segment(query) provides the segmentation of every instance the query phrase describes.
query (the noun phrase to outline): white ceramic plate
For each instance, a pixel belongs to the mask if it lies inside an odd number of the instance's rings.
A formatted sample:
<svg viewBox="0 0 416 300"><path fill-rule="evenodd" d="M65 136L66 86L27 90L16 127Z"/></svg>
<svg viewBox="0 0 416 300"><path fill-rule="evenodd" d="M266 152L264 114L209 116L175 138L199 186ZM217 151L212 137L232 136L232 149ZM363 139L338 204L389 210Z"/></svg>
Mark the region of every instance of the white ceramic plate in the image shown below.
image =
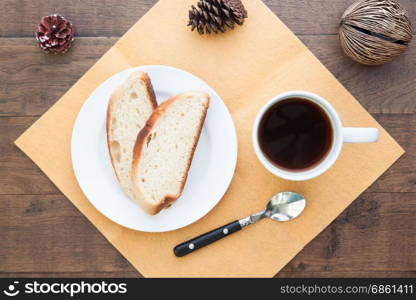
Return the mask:
<svg viewBox="0 0 416 300"><path fill-rule="evenodd" d="M77 118L73 129L71 150L73 167L77 179L82 190L91 203L106 217L123 226L131 229L150 232L160 232L174 230L188 225L203 217L221 200L229 185L234 173L237 157L237 142L234 124L226 106L216 92L204 82L192 74L175 68L164 66L143 66L137 68L129 69L115 75L104 82L92 93L83 106ZM197 90L207 92L211 97L210 105L182 196L168 209L161 211L157 216L149 216L135 203L124 194L114 174L107 147L105 126L107 105L112 92L135 70L141 70L148 73L153 84L158 103L162 102L168 98L182 92Z"/></svg>

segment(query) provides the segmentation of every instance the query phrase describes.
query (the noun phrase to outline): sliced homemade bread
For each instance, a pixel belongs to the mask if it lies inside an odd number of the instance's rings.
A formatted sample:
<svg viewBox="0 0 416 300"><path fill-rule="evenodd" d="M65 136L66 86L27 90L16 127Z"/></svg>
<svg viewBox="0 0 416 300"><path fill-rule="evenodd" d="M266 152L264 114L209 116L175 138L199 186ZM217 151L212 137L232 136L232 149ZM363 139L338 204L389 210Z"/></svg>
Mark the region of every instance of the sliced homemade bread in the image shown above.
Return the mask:
<svg viewBox="0 0 416 300"><path fill-rule="evenodd" d="M176 96L164 102L155 110L138 136L133 152L132 179L132 186L135 199L148 214L154 215L164 208L168 207L179 198L183 190L196 146L198 142L209 104L210 98L208 94L200 92L188 92Z"/></svg>
<svg viewBox="0 0 416 300"><path fill-rule="evenodd" d="M129 77L112 95L108 105L106 130L107 128L107 141L112 164L117 178L123 189L131 199L132 197L131 191L131 169L133 154L133 150L138 134L145 124L157 105L152 85L150 79L146 73L141 71L137 71L129 76Z"/></svg>

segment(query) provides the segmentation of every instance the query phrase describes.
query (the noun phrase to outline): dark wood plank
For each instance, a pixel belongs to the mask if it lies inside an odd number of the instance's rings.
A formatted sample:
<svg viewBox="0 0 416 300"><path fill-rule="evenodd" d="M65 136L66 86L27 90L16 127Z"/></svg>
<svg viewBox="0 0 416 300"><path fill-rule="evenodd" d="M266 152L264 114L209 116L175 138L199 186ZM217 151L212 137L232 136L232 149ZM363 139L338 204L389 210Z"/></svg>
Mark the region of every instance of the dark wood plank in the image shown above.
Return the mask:
<svg viewBox="0 0 416 300"><path fill-rule="evenodd" d="M282 271L282 277L291 274L300 276L304 272L319 276L318 274L333 276L337 274L344 277L351 276L351 277L360 276L364 273L374 275L379 271L386 272L412 272L414 277L416 269L416 253L414 249L416 245L416 219L414 215L416 208L416 195L412 193L365 193L358 199L327 228L298 254Z"/></svg>
<svg viewBox="0 0 416 300"><path fill-rule="evenodd" d="M78 276L105 276L109 271L111 276L134 276L135 270L105 239L94 227L65 197L58 195L29 195L12 197L2 195L0 199L0 227L2 234L0 241L0 275L7 273L20 273L26 275L32 272L46 276L61 276L61 273L74 273ZM365 276L374 276L378 274L393 276L412 276L416 271L416 237L414 233L416 229L416 219L413 214L416 209L416 193L365 193L356 201L287 265L278 276Z"/></svg>
<svg viewBox="0 0 416 300"><path fill-rule="evenodd" d="M132 25L152 7L158 0L85 0L81 1L51 0L43 1L23 0L19 1L13 0L2 0L0 3L0 11L8 13L2 13L2 17L0 29L0 37L32 37L40 20L43 16L55 13L63 15L74 24L77 36L120 36L126 32Z"/></svg>
<svg viewBox="0 0 416 300"><path fill-rule="evenodd" d="M158 1L154 0L86 0L75 3L73 1L59 0L38 1L26 0L17 1L13 0L1 0L0 5L0 11L5 12L2 16L2 25L0 29L0 37L10 37L14 36L25 37L31 37L41 17L52 13L60 13L72 21L76 27L78 36L120 36L124 33ZM265 0L264 2L297 34L335 34L338 30L338 26L342 13L354 1L348 0L330 0L326 1L320 0ZM402 5L407 8L411 16L416 16L416 7L413 0L401 0ZM188 11L184 11L184 19Z"/></svg>
<svg viewBox="0 0 416 300"><path fill-rule="evenodd" d="M0 203L2 214L0 214L0 230L2 234L0 241L0 272L120 272L135 272L134 268L119 254L84 216L62 195L41 195L9 196L0 196Z"/></svg>
<svg viewBox="0 0 416 300"><path fill-rule="evenodd" d="M36 166L32 161L28 158L13 144L14 140L30 126L37 119L33 117L1 117L0 122L0 161L0 194L55 194L60 192L57 189L41 171ZM370 187L369 191L374 192L416 192L416 156L416 115L406 114L401 115L393 114L376 114L375 117L405 149L407 153Z"/></svg>
<svg viewBox="0 0 416 300"><path fill-rule="evenodd" d="M403 147L406 152L397 162L374 183L367 191L370 192L416 192L416 114L401 115L383 114L376 114L374 116L380 123L396 140Z"/></svg>
<svg viewBox="0 0 416 300"><path fill-rule="evenodd" d="M92 271L90 272L30 272L0 272L0 278L23 278L21 277L28 278L62 278L143 278L139 273L135 271L113 272L108 272Z"/></svg>
<svg viewBox="0 0 416 300"><path fill-rule="evenodd" d="M117 39L113 38L96 38L92 39L84 38L79 38L72 49L65 55L47 55L41 52L36 46L33 39L28 38L24 39L0 39L0 116L41 115L65 93L96 61L102 55L114 44Z"/></svg>
<svg viewBox="0 0 416 300"><path fill-rule="evenodd" d="M14 145L15 139L29 127L38 118L28 117L16 117L12 118L0 117L0 194L41 194L60 193L54 185L39 169L29 158Z"/></svg>
<svg viewBox="0 0 416 300"><path fill-rule="evenodd" d="M23 39L0 39L0 116L21 116L28 115L37 116L43 113L90 68L99 57L116 42L117 38L80 38L74 46L65 56L46 55L39 51L30 37ZM416 113L416 101L414 101L416 90L414 69L416 65L416 47L411 47L408 52L392 63L381 67L364 67L353 62L344 56L341 50L336 36L302 36L301 39L324 64L352 93L372 113Z"/></svg>

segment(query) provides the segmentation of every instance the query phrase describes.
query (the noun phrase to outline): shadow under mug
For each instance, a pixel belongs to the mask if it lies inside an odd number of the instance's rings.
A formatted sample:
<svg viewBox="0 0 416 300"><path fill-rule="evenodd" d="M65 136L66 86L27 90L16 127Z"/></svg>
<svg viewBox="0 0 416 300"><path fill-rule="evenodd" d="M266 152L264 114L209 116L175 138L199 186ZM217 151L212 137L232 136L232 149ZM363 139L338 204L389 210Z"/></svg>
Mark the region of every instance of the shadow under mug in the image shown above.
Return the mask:
<svg viewBox="0 0 416 300"><path fill-rule="evenodd" d="M341 151L343 143L367 143L376 142L379 137L379 132L377 128L353 128L343 127L339 115L330 103L322 97L312 93L304 91L289 91L275 97L263 106L258 113L253 126L252 133L252 140L255 152L257 157L266 169L273 174L284 179L295 181L302 181L314 178L326 172L336 161ZM311 168L299 171L291 171L286 169L280 168L269 160L260 148L258 134L259 126L266 112L276 103L289 98L299 98L308 100L320 106L326 113L331 123L333 131L333 142L331 147L323 160Z"/></svg>

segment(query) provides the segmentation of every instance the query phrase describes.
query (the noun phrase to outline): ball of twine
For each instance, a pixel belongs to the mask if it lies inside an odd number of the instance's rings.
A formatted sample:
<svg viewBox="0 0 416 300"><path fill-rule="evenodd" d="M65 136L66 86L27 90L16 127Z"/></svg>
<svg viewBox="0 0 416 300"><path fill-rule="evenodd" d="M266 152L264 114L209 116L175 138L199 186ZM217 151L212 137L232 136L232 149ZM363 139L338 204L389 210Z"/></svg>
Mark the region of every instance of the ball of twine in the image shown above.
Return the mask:
<svg viewBox="0 0 416 300"><path fill-rule="evenodd" d="M406 11L396 0L360 0L351 5L343 14L339 30L339 35L342 47L347 56L357 62L368 65L379 65L390 61L401 54L407 49L412 37L413 30Z"/></svg>

